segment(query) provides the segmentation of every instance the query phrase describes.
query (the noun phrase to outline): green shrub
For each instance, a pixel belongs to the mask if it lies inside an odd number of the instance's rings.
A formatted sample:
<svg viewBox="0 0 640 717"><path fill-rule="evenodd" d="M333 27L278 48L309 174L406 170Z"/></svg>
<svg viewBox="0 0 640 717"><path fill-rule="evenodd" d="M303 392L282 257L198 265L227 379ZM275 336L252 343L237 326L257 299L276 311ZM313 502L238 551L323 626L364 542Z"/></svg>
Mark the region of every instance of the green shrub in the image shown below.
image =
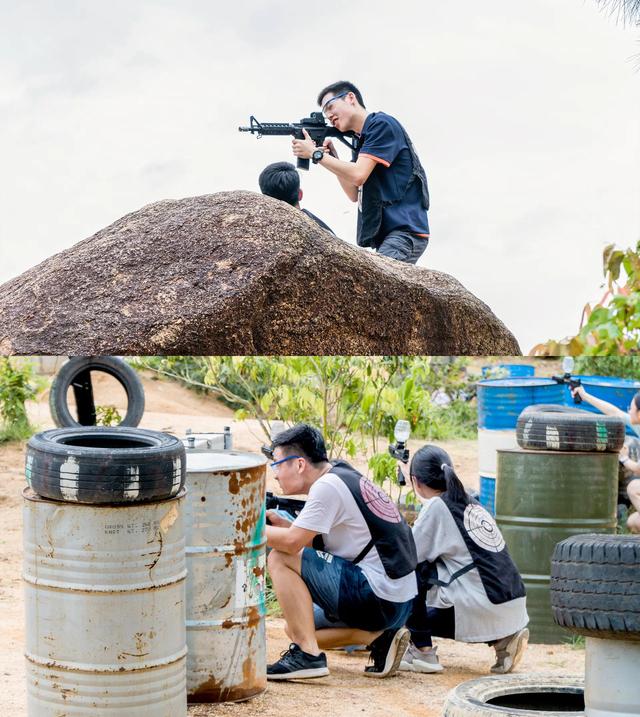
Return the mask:
<svg viewBox="0 0 640 717"><path fill-rule="evenodd" d="M29 363L5 357L0 357L0 417L2 421L0 428L0 442L15 440L23 440L29 438L35 430L29 421L25 405L26 401L35 398L37 389L33 374L33 366Z"/></svg>

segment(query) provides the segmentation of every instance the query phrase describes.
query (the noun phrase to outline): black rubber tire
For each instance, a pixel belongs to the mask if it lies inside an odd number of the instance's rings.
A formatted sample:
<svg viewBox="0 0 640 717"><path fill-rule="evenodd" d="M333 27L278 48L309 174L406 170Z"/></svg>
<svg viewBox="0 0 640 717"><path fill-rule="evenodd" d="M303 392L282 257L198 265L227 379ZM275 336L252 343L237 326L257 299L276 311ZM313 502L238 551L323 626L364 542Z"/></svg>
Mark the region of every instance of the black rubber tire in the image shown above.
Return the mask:
<svg viewBox="0 0 640 717"><path fill-rule="evenodd" d="M541 404L525 408L517 419L516 436L518 445L523 449L536 450L580 451L589 452L619 452L623 445L625 436L625 424L622 418L615 416L607 416L565 406Z"/></svg>
<svg viewBox="0 0 640 717"><path fill-rule="evenodd" d="M99 427L65 428L49 430L35 435L27 443L25 474L30 487L41 496L55 500L94 504L115 504L167 499L176 495L184 486L186 470L185 447L179 439L166 433L122 426L109 428Z"/></svg>
<svg viewBox="0 0 640 717"><path fill-rule="evenodd" d="M442 717L534 717L584 717L584 681L582 677L542 674L514 674L473 679L459 684L448 693Z"/></svg>
<svg viewBox="0 0 640 717"><path fill-rule="evenodd" d="M581 635L600 638L640 641L640 536L623 535L587 534L572 536L557 544L552 557L550 586L552 611L557 624Z"/></svg>
<svg viewBox="0 0 640 717"><path fill-rule="evenodd" d="M91 356L89 357L72 357L62 367L55 377L50 388L49 399L50 411L55 424L60 427L75 427L95 425L95 411L90 383L86 386L86 378L90 371L100 371L114 377L123 387L127 395L127 411L119 426L137 426L143 417L145 403L143 386L135 370L120 358L108 356ZM72 385L75 391L84 391L85 406L84 407L85 416L77 419L72 415L67 402L68 390Z"/></svg>

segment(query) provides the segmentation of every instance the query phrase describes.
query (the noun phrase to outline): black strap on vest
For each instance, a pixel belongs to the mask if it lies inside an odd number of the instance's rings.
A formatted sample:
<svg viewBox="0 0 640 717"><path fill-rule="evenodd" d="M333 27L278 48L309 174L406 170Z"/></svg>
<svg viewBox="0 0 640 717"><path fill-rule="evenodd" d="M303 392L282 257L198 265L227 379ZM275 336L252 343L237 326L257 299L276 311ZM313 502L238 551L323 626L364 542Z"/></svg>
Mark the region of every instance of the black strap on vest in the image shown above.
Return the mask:
<svg viewBox="0 0 640 717"><path fill-rule="evenodd" d="M453 582L463 575L476 567L475 563L470 563L465 566L452 574L450 579L447 583L436 578L430 577L429 580L429 584L442 587L446 587L450 586Z"/></svg>
<svg viewBox="0 0 640 717"><path fill-rule="evenodd" d="M365 546L361 551L351 562L355 564L359 563L369 552L374 545L374 541L372 538Z"/></svg>

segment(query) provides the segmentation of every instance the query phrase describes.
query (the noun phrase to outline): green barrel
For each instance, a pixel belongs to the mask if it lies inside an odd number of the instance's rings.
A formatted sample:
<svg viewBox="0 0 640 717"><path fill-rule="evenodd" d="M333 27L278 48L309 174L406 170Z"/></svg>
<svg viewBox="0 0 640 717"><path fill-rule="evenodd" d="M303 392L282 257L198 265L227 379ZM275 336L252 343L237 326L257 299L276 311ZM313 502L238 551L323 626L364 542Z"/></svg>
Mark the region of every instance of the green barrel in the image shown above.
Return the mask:
<svg viewBox="0 0 640 717"><path fill-rule="evenodd" d="M513 449L497 451L496 519L512 557L521 574L527 590L527 608L530 618L531 643L558 643L570 638L570 633L554 624L550 604L550 569L551 557L556 543L570 536L585 533L614 533L616 529L618 458L616 453L587 453Z"/></svg>

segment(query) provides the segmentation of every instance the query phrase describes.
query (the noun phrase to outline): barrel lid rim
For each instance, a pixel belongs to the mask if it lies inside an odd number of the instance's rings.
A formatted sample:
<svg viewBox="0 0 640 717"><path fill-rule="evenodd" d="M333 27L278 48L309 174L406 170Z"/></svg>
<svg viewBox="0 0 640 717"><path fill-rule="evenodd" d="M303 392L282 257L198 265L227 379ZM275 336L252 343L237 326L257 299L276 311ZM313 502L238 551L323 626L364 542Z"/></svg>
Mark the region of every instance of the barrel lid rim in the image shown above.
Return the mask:
<svg viewBox="0 0 640 717"><path fill-rule="evenodd" d="M233 450L229 451L204 449L200 449L196 448L192 449L186 448L186 474L201 473L222 473L222 472L256 468L263 466L267 464L267 458L260 454L247 451L239 451ZM251 464L233 465L231 461L224 462L222 461L216 465L200 466L193 467L189 465L189 455L212 455L224 457L239 457L252 460Z"/></svg>
<svg viewBox="0 0 640 717"><path fill-rule="evenodd" d="M144 505L166 503L184 498L188 492L185 486L175 495L167 498L108 503L95 503L80 501L69 501L50 498L37 494L28 484L22 491L23 498L29 501L39 503L51 503L61 505L79 506L97 508L133 508Z"/></svg>
<svg viewBox="0 0 640 717"><path fill-rule="evenodd" d="M477 382L478 386L490 386L519 387L517 386L528 387L533 386L560 385L551 378L531 376L530 377L522 376L520 377L510 377L500 378L482 379Z"/></svg>

